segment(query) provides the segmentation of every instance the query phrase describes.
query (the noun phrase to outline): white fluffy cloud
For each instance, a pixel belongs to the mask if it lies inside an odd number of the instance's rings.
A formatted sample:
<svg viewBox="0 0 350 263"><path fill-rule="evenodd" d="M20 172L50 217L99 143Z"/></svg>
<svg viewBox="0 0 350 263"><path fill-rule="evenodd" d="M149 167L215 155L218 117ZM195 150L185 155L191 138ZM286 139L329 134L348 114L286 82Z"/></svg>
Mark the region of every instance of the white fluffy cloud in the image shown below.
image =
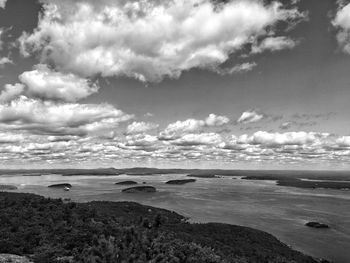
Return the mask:
<svg viewBox="0 0 350 263"><path fill-rule="evenodd" d="M134 122L130 124L129 124L126 129L126 133L129 134L133 134L144 133L151 130L158 128L159 125L153 123L139 122Z"/></svg>
<svg viewBox="0 0 350 263"><path fill-rule="evenodd" d="M25 87L23 84L17 83L13 85L11 84L7 84L5 85L3 90L0 94L0 102L5 103L3 102L7 102L19 97L24 91Z"/></svg>
<svg viewBox="0 0 350 263"><path fill-rule="evenodd" d="M120 122L128 121L134 117L125 113L108 104L88 104L66 103L61 103L50 101L46 101L20 96L21 97L4 104L0 104L0 124L8 129L25 130L37 133L60 134L77 134L82 135L102 130L116 128Z"/></svg>
<svg viewBox="0 0 350 263"><path fill-rule="evenodd" d="M18 142L23 141L24 137L22 134L16 134L8 133L4 133L0 132L0 144L9 143L14 143Z"/></svg>
<svg viewBox="0 0 350 263"><path fill-rule="evenodd" d="M185 133L191 133L200 131L202 128L207 127L219 127L229 123L230 119L229 118L225 116L221 116L213 114L209 114L209 116L203 120L193 119L188 119L184 121L177 121L168 125L165 130L160 133L160 138L167 140L171 140Z"/></svg>
<svg viewBox="0 0 350 263"><path fill-rule="evenodd" d="M338 28L337 39L340 46L343 51L350 54L350 2L349 4L340 6L337 12L335 17L332 22L333 26L337 27Z"/></svg>
<svg viewBox="0 0 350 263"><path fill-rule="evenodd" d="M0 0L0 8L3 8L4 9L6 5L7 0Z"/></svg>
<svg viewBox="0 0 350 263"><path fill-rule="evenodd" d="M184 71L194 68L207 68L211 69L227 61L230 55L248 43L253 43L258 37L262 39L274 33L272 29L280 20L292 24L306 16L295 8L286 8L277 1L267 4L259 0L243 0L231 1L224 4L216 4L209 0L122 1L105 0L96 2L85 0L74 1L70 0L45 0L44 8L37 27L32 34L23 34L20 40L23 54L40 53L43 61L53 62L58 68L85 76L91 76L97 74L104 76L118 76L123 75L136 78L142 81L159 81L166 76L176 78Z"/></svg>
<svg viewBox="0 0 350 263"><path fill-rule="evenodd" d="M253 110L249 111L247 111L242 113L242 114L237 121L239 123L243 123L245 124L250 123L257 122L264 118L264 115L262 114L260 114Z"/></svg>
<svg viewBox="0 0 350 263"><path fill-rule="evenodd" d="M198 134L186 134L175 140L171 142L171 143L175 145L186 146L205 145L217 145L221 143L222 139L220 135L216 133L200 133Z"/></svg>
<svg viewBox="0 0 350 263"><path fill-rule="evenodd" d="M14 62L8 57L3 57L1 58L0 59L0 67L7 64L11 64Z"/></svg>
<svg viewBox="0 0 350 263"><path fill-rule="evenodd" d="M37 65L34 70L22 73L19 77L20 80L25 86L21 84L10 85L6 85L0 96L1 101L8 99L12 99L21 94L29 97L50 100L59 100L71 102L74 102L89 96L98 91L98 86L83 78L78 77L72 74L66 74L50 70L46 65Z"/></svg>
<svg viewBox="0 0 350 263"><path fill-rule="evenodd" d="M259 131L250 136L251 137L242 136L237 140L241 143L252 144L258 144L267 146L290 145L303 145L313 143L317 140L320 135L312 132L309 133L301 131L299 132L274 133L270 133L265 131Z"/></svg>
<svg viewBox="0 0 350 263"><path fill-rule="evenodd" d="M252 47L252 53L261 53L267 50L270 51L277 51L285 49L291 49L295 47L298 43L298 42L287 37L283 36L278 36L280 37L268 37L264 39L261 43Z"/></svg>

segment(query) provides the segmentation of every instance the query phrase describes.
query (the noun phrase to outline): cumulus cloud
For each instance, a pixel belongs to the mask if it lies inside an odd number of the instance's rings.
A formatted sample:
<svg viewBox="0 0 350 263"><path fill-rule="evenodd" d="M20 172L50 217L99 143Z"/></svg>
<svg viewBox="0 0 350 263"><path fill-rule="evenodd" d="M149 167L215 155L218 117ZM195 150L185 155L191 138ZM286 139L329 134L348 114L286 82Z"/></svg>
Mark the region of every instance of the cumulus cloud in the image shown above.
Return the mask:
<svg viewBox="0 0 350 263"><path fill-rule="evenodd" d="M175 145L186 146L205 145L216 145L221 143L222 139L220 135L216 133L200 133L198 134L186 134L175 140L171 142L171 143Z"/></svg>
<svg viewBox="0 0 350 263"><path fill-rule="evenodd" d="M292 122L285 122L281 124L280 127L280 128L284 130L288 129L292 126Z"/></svg>
<svg viewBox="0 0 350 263"><path fill-rule="evenodd" d="M212 69L227 61L232 53L243 48L247 43L254 43L257 38L263 39L272 35L274 26L281 21L291 24L295 24L306 16L295 7L285 8L278 0L268 4L263 1L255 0L246 0L232 1L222 4L217 4L210 0L116 1L108 0L100 1L44 0L44 7L37 26L33 33L24 33L20 39L22 54L27 55L39 52L42 60L54 63L57 68L72 72L84 76L92 76L98 74L105 76L118 76L122 75L135 78L144 81L160 81L165 77L178 78L182 72L195 68L205 68ZM240 70L249 68L246 63Z"/></svg>
<svg viewBox="0 0 350 263"><path fill-rule="evenodd" d="M5 85L3 90L0 94L0 102L2 102L2 103L10 101L20 96L24 91L25 87L23 84L17 83L13 85L11 84L7 84Z"/></svg>
<svg viewBox="0 0 350 263"><path fill-rule="evenodd" d="M264 118L264 115L262 114L257 113L255 110L249 110L251 111L246 111L242 113L240 117L238 118L237 122L239 123L243 123L245 124L250 123L257 122Z"/></svg>
<svg viewBox="0 0 350 263"><path fill-rule="evenodd" d="M350 54L350 3L345 5L340 5L334 18L332 21L333 26L337 28L338 30L337 36L337 40L339 44L341 49L346 53Z"/></svg>
<svg viewBox="0 0 350 263"><path fill-rule="evenodd" d="M31 71L23 72L19 77L19 79L25 86L21 84L11 85L6 86L5 89L0 96L2 97L13 98L6 93L12 94L12 95L19 91L19 87L22 86L22 94L32 98L38 98L48 100L60 100L70 102L75 102L84 98L85 98L98 91L99 87L95 84L84 78L82 78L70 73L66 74L53 71L45 65L38 65ZM13 86L14 90L10 90Z"/></svg>
<svg viewBox="0 0 350 263"><path fill-rule="evenodd" d="M0 67L1 67L7 64L13 64L13 61L8 57L1 57L0 60Z"/></svg>
<svg viewBox="0 0 350 263"><path fill-rule="evenodd" d="M19 134L5 133L0 132L0 144L11 143L15 143L23 141L24 137L22 134Z"/></svg>
<svg viewBox="0 0 350 263"><path fill-rule="evenodd" d="M129 134L133 134L144 133L151 130L158 128L159 125L153 123L139 122L134 122L130 124L129 124L126 129L126 133Z"/></svg>
<svg viewBox="0 0 350 263"><path fill-rule="evenodd" d="M165 130L160 133L160 138L164 140L171 140L185 133L191 133L200 131L202 128L207 127L220 127L230 122L229 118L225 116L221 116L213 114L209 114L209 116L203 120L193 119L188 119L184 121L177 121L168 125Z"/></svg>
<svg viewBox="0 0 350 263"><path fill-rule="evenodd" d="M206 126L211 127L218 126L222 126L228 123L229 123L230 119L229 118L225 116L221 116L213 114L209 114L209 115L204 121Z"/></svg>
<svg viewBox="0 0 350 263"><path fill-rule="evenodd" d="M284 36L281 36L277 37L268 37L264 39L257 45L253 45L251 53L252 52L253 54L260 53L261 53L267 50L270 51L274 52L275 51L279 51L285 49L291 49L295 47L298 43L298 42L288 37Z"/></svg>
<svg viewBox="0 0 350 263"><path fill-rule="evenodd" d="M254 144L258 144L267 146L290 145L302 145L306 144L313 143L317 140L320 135L311 132L309 133L301 131L299 132L274 133L270 133L265 131L259 131L248 137L244 136L239 138L238 141L242 143Z"/></svg>
<svg viewBox="0 0 350 263"><path fill-rule="evenodd" d="M6 9L5 8L7 0L0 0L0 8Z"/></svg>
<svg viewBox="0 0 350 263"><path fill-rule="evenodd" d="M66 103L62 103L51 101L46 101L20 96L20 97L7 103L0 104L0 123L8 129L26 130L36 133L59 134L73 134L83 135L102 130L115 128L119 123L130 120L134 117L125 113L108 104L88 104Z"/></svg>
<svg viewBox="0 0 350 263"><path fill-rule="evenodd" d="M158 149L157 146L158 139L157 136L153 136L148 134L137 134L133 135L129 135L125 137L126 142L122 142L118 144L118 147L126 150L147 151L154 151Z"/></svg>

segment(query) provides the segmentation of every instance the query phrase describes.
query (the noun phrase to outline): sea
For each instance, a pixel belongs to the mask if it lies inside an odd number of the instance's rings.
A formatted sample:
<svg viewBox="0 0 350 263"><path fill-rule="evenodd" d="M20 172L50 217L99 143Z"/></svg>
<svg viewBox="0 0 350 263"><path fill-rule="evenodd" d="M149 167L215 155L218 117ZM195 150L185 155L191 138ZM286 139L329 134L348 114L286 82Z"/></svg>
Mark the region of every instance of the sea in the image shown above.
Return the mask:
<svg viewBox="0 0 350 263"><path fill-rule="evenodd" d="M87 175L65 176L57 174L44 174L40 176L17 174L2 174L0 178L0 184L10 184L19 187L13 192L27 192L55 198L67 198L77 202L87 202L95 200L116 201L133 201L143 204L168 209L188 217L191 222L218 222L246 226L265 231L273 235L286 244L295 249L315 257L327 259L337 263L350 263L350 191L346 189L339 190L329 189L306 189L276 185L276 181L254 180L246 180L239 176L224 176L213 178L196 178L196 182L183 185L174 185L164 184L169 180L190 178L183 174L132 175L100 176ZM157 188L157 193L122 193L121 190L129 186L114 184L124 180L133 180L142 185L150 185ZM305 222L316 221L329 225L330 229L317 229L306 227ZM46 186L57 183L69 183L73 186L70 191L50 188Z"/></svg>

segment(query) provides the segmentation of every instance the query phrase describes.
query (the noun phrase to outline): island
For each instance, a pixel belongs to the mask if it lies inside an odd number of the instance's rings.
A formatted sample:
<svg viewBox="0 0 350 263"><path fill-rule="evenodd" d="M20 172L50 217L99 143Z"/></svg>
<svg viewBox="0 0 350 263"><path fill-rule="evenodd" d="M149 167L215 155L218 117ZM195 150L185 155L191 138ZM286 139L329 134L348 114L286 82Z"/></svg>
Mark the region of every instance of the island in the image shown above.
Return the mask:
<svg viewBox="0 0 350 263"><path fill-rule="evenodd" d="M67 188L72 188L72 185L68 183L61 183L57 184L53 184L48 186L50 188L64 188L62 189Z"/></svg>
<svg viewBox="0 0 350 263"><path fill-rule="evenodd" d="M309 227L316 228L324 228L322 229L326 228L330 228L329 227L327 224L316 222L311 221L311 222L306 223L305 225Z"/></svg>
<svg viewBox="0 0 350 263"><path fill-rule="evenodd" d="M203 178L217 178L217 175L213 174L189 174L186 176L190 177Z"/></svg>
<svg viewBox="0 0 350 263"><path fill-rule="evenodd" d="M201 263L260 262L311 263L328 262L324 260L315 259L293 249L268 233L248 227L217 223L189 223L184 216L168 210L143 205L133 202L122 202L96 201L83 203L65 202L61 199L47 198L33 194L6 192L0 192L1 215L0 236L1 252L28 258L32 262L88 262L92 258L98 262L103 262L108 257L113 262L129 262L131 254L134 262L186 262ZM70 261L62 261L62 259L70 259Z"/></svg>
<svg viewBox="0 0 350 263"><path fill-rule="evenodd" d="M245 176L241 179L248 180L265 180L276 181L276 185L282 186L313 189L321 188L325 189L346 190L350 190L350 181L343 180L337 181L339 179L328 180L330 179L312 179L294 178L278 175L254 175L250 176Z"/></svg>
<svg viewBox="0 0 350 263"><path fill-rule="evenodd" d="M196 182L196 179L180 179L176 180L170 180L166 182L166 184L181 185L193 182Z"/></svg>
<svg viewBox="0 0 350 263"><path fill-rule="evenodd" d="M16 186L12 185L0 185L0 191L7 190L17 190L18 188Z"/></svg>
<svg viewBox="0 0 350 263"><path fill-rule="evenodd" d="M149 193L156 192L156 188L152 186L135 186L137 187L133 187L127 188L122 190L122 192L129 193Z"/></svg>
<svg viewBox="0 0 350 263"><path fill-rule="evenodd" d="M129 180L125 181L123 181L115 183L117 185L132 185L139 184L137 182Z"/></svg>

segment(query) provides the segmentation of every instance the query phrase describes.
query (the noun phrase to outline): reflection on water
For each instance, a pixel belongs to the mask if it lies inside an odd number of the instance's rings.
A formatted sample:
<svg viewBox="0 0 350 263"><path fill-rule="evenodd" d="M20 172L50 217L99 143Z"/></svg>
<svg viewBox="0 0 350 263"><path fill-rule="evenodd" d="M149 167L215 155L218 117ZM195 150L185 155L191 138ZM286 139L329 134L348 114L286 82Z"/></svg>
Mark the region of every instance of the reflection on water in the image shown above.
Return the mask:
<svg viewBox="0 0 350 263"><path fill-rule="evenodd" d="M293 247L314 256L326 258L341 263L350 263L350 191L341 190L319 189L313 190L276 186L274 181L263 181L245 180L230 177L216 178L197 178L197 182L184 185L168 185L164 183L168 180L185 178L185 175L125 176L66 176L54 175L32 176L8 176L2 175L0 179L0 184L12 184L17 186L19 192L29 192L52 197L70 198L74 201L84 202L95 200L105 200L114 201L129 200L172 210L189 217L194 221L207 222L212 221L248 226L263 230L272 234ZM122 180L132 180L149 184L154 186L158 189L158 193L130 194L120 192L125 186L113 184ZM332 229L318 229L308 228L303 225L308 221L319 221L330 225ZM58 189L47 188L49 184L66 182L72 184L73 188L68 192Z"/></svg>

